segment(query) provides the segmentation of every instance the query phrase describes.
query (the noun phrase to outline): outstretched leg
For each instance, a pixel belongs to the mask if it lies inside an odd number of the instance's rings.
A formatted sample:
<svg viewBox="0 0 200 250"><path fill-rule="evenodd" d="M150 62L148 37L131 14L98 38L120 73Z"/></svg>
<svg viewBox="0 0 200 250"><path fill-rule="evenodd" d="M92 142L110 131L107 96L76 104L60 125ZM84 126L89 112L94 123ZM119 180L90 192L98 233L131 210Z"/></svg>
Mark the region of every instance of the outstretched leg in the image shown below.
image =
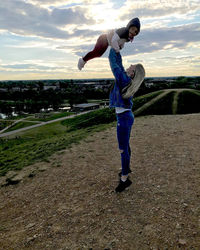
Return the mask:
<svg viewBox="0 0 200 250"><path fill-rule="evenodd" d="M86 62L92 59L97 57L101 57L104 53L108 47L108 43L106 34L102 34L97 40L96 44L93 50L86 54L84 57L79 59L78 66L79 70L81 70L84 66Z"/></svg>
<svg viewBox="0 0 200 250"><path fill-rule="evenodd" d="M96 57L101 57L104 53L108 47L108 43L107 39L106 34L102 34L97 40L96 44L93 50L86 54L87 55L83 57L83 60L86 62Z"/></svg>

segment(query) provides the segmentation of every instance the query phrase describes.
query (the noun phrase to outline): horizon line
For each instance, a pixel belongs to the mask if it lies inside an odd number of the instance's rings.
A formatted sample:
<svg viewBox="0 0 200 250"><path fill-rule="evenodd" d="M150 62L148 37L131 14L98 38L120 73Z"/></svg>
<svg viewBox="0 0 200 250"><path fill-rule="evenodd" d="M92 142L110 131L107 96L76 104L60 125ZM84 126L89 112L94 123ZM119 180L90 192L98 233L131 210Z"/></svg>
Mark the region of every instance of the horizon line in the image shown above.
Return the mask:
<svg viewBox="0 0 200 250"><path fill-rule="evenodd" d="M18 80L20 79L12 80L0 80L0 82L13 81L43 81L41 80L45 81L52 80L52 81L57 80L112 80L115 78L57 78L53 79L49 78L50 79L46 78L42 78L40 79L22 79ZM200 77L200 75L194 76L181 75L177 76L157 76L145 77L145 79L152 78L170 78L187 77L193 78L197 77Z"/></svg>

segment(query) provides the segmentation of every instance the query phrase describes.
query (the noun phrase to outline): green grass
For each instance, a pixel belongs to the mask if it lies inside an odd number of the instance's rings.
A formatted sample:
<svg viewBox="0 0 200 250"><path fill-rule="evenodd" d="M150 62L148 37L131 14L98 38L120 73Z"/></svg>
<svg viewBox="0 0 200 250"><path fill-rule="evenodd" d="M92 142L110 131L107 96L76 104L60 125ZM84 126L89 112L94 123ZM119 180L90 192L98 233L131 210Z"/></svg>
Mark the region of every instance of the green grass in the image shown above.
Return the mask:
<svg viewBox="0 0 200 250"><path fill-rule="evenodd" d="M67 131L72 131L83 128L88 128L93 126L102 124L106 124L110 123L114 121L116 116L113 109L105 108L106 109L97 110L90 113L87 113L80 116L62 121L62 124L66 126L67 127Z"/></svg>
<svg viewBox="0 0 200 250"><path fill-rule="evenodd" d="M184 91L179 94L178 99L178 104L177 113L180 114L195 113L199 113L200 111L200 91L196 91L192 90L194 91Z"/></svg>
<svg viewBox="0 0 200 250"><path fill-rule="evenodd" d="M46 113L42 114L39 114L43 117L30 117L25 120L34 121L45 121L43 122L53 120L64 117L66 116L66 117L71 115L75 113L71 112L60 112L58 113L51 113L47 114L49 113L45 114Z"/></svg>
<svg viewBox="0 0 200 250"><path fill-rule="evenodd" d="M157 115L172 114L172 108L173 100L175 92L176 91L171 91L160 99L158 100L147 108L140 112L140 116L149 115Z"/></svg>
<svg viewBox="0 0 200 250"><path fill-rule="evenodd" d="M98 103L109 102L109 99L90 99L89 98L88 103Z"/></svg>
<svg viewBox="0 0 200 250"><path fill-rule="evenodd" d="M0 176L4 175L10 170L19 170L29 165L39 161L46 161L50 155L56 152L70 147L73 143L77 143L88 136L95 132L100 131L112 126L112 119L110 119L108 123L108 118L103 122L99 123L95 121L95 117L98 116L99 122L103 121L103 117L107 115L105 113L112 114L113 111L107 109L95 111L90 113L91 115L91 119L89 118L89 114L84 114L79 117L71 118L68 120L45 125L41 127L35 128L25 132L16 138L6 139L0 139ZM83 127L80 126L83 121ZM113 119L115 116L113 114Z"/></svg>
<svg viewBox="0 0 200 250"><path fill-rule="evenodd" d="M13 123L12 121L8 121L0 120L0 130L2 130Z"/></svg>
<svg viewBox="0 0 200 250"><path fill-rule="evenodd" d="M142 96L140 96L135 98L134 97L133 106L132 110L134 111L141 107L142 106L146 103L150 101L154 98L164 92L162 91L157 91L155 92L149 93Z"/></svg>
<svg viewBox="0 0 200 250"><path fill-rule="evenodd" d="M17 120L28 117L30 115L28 114L22 114L20 115L8 117L5 119L10 120Z"/></svg>
<svg viewBox="0 0 200 250"><path fill-rule="evenodd" d="M30 127L29 126L37 124L38 123L33 122L29 122L21 121L23 122L19 122L5 131L6 132L8 132L12 131L26 127Z"/></svg>

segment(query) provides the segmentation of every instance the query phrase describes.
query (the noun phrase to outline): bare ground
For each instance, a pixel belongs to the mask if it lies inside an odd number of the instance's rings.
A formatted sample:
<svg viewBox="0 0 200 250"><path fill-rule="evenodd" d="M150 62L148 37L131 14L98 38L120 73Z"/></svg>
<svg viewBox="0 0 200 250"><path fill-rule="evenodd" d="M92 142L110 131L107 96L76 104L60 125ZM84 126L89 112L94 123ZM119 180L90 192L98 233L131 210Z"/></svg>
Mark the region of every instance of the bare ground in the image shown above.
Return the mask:
<svg viewBox="0 0 200 250"><path fill-rule="evenodd" d="M118 182L118 172L120 168L120 157L117 145L115 127L89 137L84 141L70 149L57 153L51 157L50 162L37 164L41 167L49 167L46 171L38 173L34 178L26 178L17 185L0 188L0 249L4 250L29 249L41 250L46 249L94 249L115 249L119 250L144 249L200 249L200 120L200 114L185 115L155 116L136 118L131 137L132 155L131 167L133 171L131 175L132 184L129 189L117 195L114 190Z"/></svg>

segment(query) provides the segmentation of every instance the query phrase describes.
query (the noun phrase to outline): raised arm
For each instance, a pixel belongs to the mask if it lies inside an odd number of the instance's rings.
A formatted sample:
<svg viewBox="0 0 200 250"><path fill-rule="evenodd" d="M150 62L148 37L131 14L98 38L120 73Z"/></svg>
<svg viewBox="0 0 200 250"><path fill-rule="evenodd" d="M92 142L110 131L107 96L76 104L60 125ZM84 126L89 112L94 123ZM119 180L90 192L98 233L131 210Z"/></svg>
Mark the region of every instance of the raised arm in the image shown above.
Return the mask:
<svg viewBox="0 0 200 250"><path fill-rule="evenodd" d="M121 52L120 51L119 42L120 38L118 34L115 32L112 38L111 43L111 47L114 48L117 53Z"/></svg>
<svg viewBox="0 0 200 250"><path fill-rule="evenodd" d="M117 82L123 87L130 79L127 75L122 64L122 60L121 55L120 53L116 53L116 51L112 48L110 49L109 58L110 66L114 76Z"/></svg>

